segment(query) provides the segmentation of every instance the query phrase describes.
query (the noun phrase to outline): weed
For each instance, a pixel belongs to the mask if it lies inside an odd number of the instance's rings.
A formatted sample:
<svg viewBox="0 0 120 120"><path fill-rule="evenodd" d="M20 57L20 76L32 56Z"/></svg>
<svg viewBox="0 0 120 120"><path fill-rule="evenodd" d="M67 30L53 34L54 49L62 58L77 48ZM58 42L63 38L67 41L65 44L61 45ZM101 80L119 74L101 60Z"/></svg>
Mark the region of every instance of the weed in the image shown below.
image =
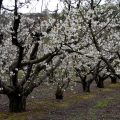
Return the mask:
<svg viewBox="0 0 120 120"><path fill-rule="evenodd" d="M101 90L104 92L111 92L113 90L110 88L105 88Z"/></svg>
<svg viewBox="0 0 120 120"><path fill-rule="evenodd" d="M112 88L119 88L120 87L120 83L116 83L118 84L110 84L109 87Z"/></svg>
<svg viewBox="0 0 120 120"><path fill-rule="evenodd" d="M105 108L109 105L111 104L109 103L113 102L109 99L104 99L106 100L103 100L99 102L97 102L97 104L93 107L96 108L101 109Z"/></svg>

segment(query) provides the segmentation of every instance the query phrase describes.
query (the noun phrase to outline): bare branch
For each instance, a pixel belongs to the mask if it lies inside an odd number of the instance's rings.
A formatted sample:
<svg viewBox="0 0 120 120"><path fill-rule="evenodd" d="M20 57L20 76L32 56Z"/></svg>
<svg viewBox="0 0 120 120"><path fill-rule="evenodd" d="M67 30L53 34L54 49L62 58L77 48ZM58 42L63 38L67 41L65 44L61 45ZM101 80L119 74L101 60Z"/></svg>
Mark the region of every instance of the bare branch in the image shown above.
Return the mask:
<svg viewBox="0 0 120 120"><path fill-rule="evenodd" d="M52 72L58 67L59 67L62 62L62 58L63 60L65 56L63 56L59 58L59 59L54 66L55 67L53 67L48 71L47 72L44 76L43 74L43 78L42 76L39 81L40 82L34 83L35 77L36 77L38 76L34 76L34 80L33 78L31 78L32 80L29 84L29 86L28 84L26 88L25 89L25 93L23 93L29 95L27 94L31 93L31 90L32 92L34 88L39 86ZM38 72L36 69L36 74L38 74L40 69L38 66ZM43 67L44 67L44 66L43 65Z"/></svg>
<svg viewBox="0 0 120 120"><path fill-rule="evenodd" d="M0 12L1 10L3 0L0 0Z"/></svg>
<svg viewBox="0 0 120 120"><path fill-rule="evenodd" d="M1 79L0 77L0 85L1 91L0 89L0 94L7 94L7 95L13 92L13 89L10 87L5 84L7 83L4 83Z"/></svg>

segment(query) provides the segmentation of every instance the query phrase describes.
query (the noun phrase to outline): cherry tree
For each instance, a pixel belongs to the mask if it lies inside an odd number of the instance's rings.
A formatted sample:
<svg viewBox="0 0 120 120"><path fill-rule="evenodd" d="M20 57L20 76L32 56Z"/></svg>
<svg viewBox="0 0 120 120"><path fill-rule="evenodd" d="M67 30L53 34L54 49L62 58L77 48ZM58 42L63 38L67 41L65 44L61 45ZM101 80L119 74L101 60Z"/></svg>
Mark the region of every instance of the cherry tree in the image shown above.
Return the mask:
<svg viewBox="0 0 120 120"><path fill-rule="evenodd" d="M0 64L0 94L6 94L9 99L9 110L12 112L20 112L25 111L26 105L26 100L28 95L37 87L44 81L50 78L54 72L55 81L52 79L58 87L57 86L56 96L57 97L61 98L64 90L70 85L74 82L73 77L75 74L75 68L81 80L83 86L83 90L90 91L90 85L95 79L97 83L107 78L109 72L113 76L119 77L119 60L120 56L119 51L119 36L120 38L119 29L119 20L120 16L119 9L120 11L119 5L111 1L101 4L102 0L63 0L64 7L63 12L58 14L56 9L55 15L51 16L44 20L39 17L35 19L26 16L19 13L19 6L21 7L19 0L15 0L14 9L5 8L3 5L2 8L10 12L9 14L5 14L9 19L8 23L3 27L2 23L0 26L3 34L0 39L2 40L2 44L0 44L0 51L1 55ZM60 90L60 96L57 94ZM58 73L62 70L61 74ZM20 76L21 72L23 74ZM26 1L30 2L31 0ZM115 58L112 60L110 59Z"/></svg>
<svg viewBox="0 0 120 120"><path fill-rule="evenodd" d="M65 8L66 18L61 27L64 30L63 34L65 34L65 36L66 40L65 45L69 48L65 50L70 53L77 53L78 56L77 59L79 58L79 63L76 64L77 69L77 73L80 72L78 75L81 76L81 63L81 59L85 57L84 61L86 61L83 66L87 68L87 64L90 62L91 66L94 66L95 62L97 64L98 62L102 60L102 64L101 65L105 63L105 69L99 70L103 73L106 72L101 77L98 73L96 77L100 79L96 82L99 83L100 81L101 86L103 86L101 81L103 81L107 78L109 73L111 74L110 76L118 77L119 79L119 72L118 74L119 68L119 59L118 61L119 55L119 35L120 37L119 30L119 15L120 17L119 10L120 10L119 5L117 2L109 1L104 2L106 3L101 3L104 1L100 0L80 0L76 1L72 0L65 0L64 2ZM110 62L113 57L114 61ZM89 59L91 57L94 59ZM80 48L82 47L83 49ZM117 54L118 56L115 55ZM80 77L83 78L85 77Z"/></svg>
<svg viewBox="0 0 120 120"><path fill-rule="evenodd" d="M39 86L43 81L47 79L48 76L61 64L63 59L64 59L65 55L62 54L61 45L62 44L57 44L51 41L54 35L54 30L52 33L52 30L56 24L57 19L41 20L38 21L31 18L31 19L24 15L21 15L18 10L19 10L19 4L20 4L18 0L14 0L14 8L11 13L6 14L6 16L10 18L9 19L8 23L3 27L1 22L1 29L3 32L3 36L2 40L3 44L0 44L0 51L1 55L0 64L0 94L4 94L8 96L9 100L9 108L10 112L22 112L26 110L26 100L28 95L32 92L34 88ZM4 8L2 8L10 12L11 10ZM53 64L51 66L51 62L52 60Z"/></svg>

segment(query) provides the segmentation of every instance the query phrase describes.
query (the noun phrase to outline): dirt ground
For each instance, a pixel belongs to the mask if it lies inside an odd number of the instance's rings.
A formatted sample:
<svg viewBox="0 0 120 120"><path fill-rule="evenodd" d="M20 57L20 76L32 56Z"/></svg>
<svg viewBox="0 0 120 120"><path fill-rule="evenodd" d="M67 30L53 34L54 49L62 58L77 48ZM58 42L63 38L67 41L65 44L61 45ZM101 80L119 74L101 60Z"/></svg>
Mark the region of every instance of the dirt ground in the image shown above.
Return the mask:
<svg viewBox="0 0 120 120"><path fill-rule="evenodd" d="M34 91L32 95L29 96L27 103L27 111L23 113L15 113L13 114L8 112L8 99L4 96L0 96L0 120L120 120L120 83L114 84L106 83L105 88L100 89L95 86L96 85L92 85L90 93L83 93L79 84L73 91L67 90L64 94L64 100L62 101L56 101L54 95L54 89L50 89L49 86L43 86L38 88Z"/></svg>

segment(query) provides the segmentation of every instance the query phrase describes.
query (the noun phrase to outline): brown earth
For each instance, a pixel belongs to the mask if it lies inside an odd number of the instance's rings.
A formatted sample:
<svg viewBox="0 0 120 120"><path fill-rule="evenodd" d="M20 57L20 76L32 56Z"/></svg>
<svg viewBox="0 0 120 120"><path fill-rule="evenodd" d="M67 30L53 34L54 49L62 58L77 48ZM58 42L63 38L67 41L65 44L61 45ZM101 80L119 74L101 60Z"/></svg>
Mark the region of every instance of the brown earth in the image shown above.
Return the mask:
<svg viewBox="0 0 120 120"><path fill-rule="evenodd" d="M14 113L14 114L7 112L8 110L8 100L5 96L1 96L0 103L0 120L120 120L120 83L115 84L111 84L107 82L105 86L105 88L101 89L95 88L97 87L93 84L91 88L91 93L83 93L80 87L80 85L77 85L73 92L68 89L64 94L64 100L62 101L56 101L54 97L54 89L50 89L49 86L42 86L36 89L32 95L30 95L27 104L27 111L23 113Z"/></svg>

